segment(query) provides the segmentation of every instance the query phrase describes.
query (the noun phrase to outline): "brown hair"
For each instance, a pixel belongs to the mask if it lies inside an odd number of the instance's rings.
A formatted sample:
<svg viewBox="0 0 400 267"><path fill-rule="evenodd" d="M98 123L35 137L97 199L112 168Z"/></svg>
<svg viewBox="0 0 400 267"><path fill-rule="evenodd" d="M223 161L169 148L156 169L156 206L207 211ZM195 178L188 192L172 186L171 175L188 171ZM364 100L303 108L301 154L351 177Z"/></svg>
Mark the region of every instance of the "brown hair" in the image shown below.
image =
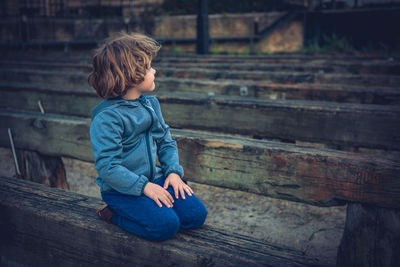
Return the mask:
<svg viewBox="0 0 400 267"><path fill-rule="evenodd" d="M109 38L98 48L94 52L92 61L93 69L88 78L88 82L96 91L99 96L103 98L111 98L125 95L128 89L136 86L142 82L147 72L151 67L151 60L157 53L162 46L151 38L142 34L136 33L131 34L119 33L118 35Z"/></svg>

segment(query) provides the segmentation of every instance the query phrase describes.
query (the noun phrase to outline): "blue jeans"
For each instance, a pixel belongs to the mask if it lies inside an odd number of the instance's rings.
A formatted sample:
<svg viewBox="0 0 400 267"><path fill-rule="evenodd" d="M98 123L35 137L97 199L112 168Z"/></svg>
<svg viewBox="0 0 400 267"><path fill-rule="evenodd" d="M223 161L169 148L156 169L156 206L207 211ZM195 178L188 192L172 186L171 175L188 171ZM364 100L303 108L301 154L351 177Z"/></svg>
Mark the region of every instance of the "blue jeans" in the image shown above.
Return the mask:
<svg viewBox="0 0 400 267"><path fill-rule="evenodd" d="M203 225L207 216L208 212L200 200L193 194L189 197L185 192L185 199L183 200L180 194L176 200L173 189L170 185L167 190L174 199L173 208L168 208L163 204L161 208L151 199L146 196L135 196L123 194L117 191L110 191L102 193L102 198L109 206L113 212L113 222L118 226L136 235L153 240L165 240L170 238L176 234L180 228L198 228ZM163 186L165 180L162 179L155 184Z"/></svg>

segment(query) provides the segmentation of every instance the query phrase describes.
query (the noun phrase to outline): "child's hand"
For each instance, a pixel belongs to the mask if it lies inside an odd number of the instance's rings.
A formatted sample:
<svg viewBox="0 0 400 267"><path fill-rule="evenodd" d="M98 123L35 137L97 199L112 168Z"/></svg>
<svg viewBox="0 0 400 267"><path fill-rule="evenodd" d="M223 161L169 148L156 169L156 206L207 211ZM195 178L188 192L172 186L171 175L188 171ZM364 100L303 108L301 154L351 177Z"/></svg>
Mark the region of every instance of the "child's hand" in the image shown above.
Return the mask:
<svg viewBox="0 0 400 267"><path fill-rule="evenodd" d="M173 188L175 193L175 196L178 200L179 196L179 191L183 199L185 199L185 191L190 196L192 196L193 191L188 185L183 182L179 175L175 173L170 173L172 174L169 174L165 181L164 185L164 189L167 189L170 184Z"/></svg>
<svg viewBox="0 0 400 267"><path fill-rule="evenodd" d="M169 208L173 207L173 204L174 200L170 193L166 190L160 186L154 183L148 182L145 187L143 193L148 197L155 201L158 206L162 207L161 201L163 203Z"/></svg>

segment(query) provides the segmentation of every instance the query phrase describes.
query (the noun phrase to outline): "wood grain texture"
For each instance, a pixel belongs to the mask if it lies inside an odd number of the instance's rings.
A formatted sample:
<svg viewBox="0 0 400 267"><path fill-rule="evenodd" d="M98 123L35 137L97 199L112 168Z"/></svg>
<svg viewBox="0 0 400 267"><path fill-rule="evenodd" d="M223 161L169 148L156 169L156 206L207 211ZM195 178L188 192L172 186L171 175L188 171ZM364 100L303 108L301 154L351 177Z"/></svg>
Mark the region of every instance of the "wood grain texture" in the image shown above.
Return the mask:
<svg viewBox="0 0 400 267"><path fill-rule="evenodd" d="M295 100L289 101L219 96L211 97L194 94L156 94L160 102L165 120L172 127L177 128L196 129L248 135L264 138L274 138L292 142L299 141L315 142L333 145L343 145L353 147L375 148L389 150L400 150L400 106L368 105ZM35 111L39 110L37 102L40 100L46 112L89 117L92 109L101 99L90 89L80 89L43 87L39 88L32 87L7 87L0 91L0 107L8 107ZM14 97L16 92L19 97Z"/></svg>
<svg viewBox="0 0 400 267"><path fill-rule="evenodd" d="M189 66L193 65L211 68L221 68L249 70L261 69L263 70L281 66L292 69L295 68L302 70L315 67L325 68L346 72L359 71L367 73L384 73L388 74L393 73L398 73L400 65L397 59L379 56L368 56L364 55L360 56L322 55L266 55L249 56L219 55L202 56L194 55L182 55L176 56L168 54L161 54L152 60L155 65L164 64L172 64L177 65L184 64ZM53 53L49 51L45 53L36 53L36 51L29 51L29 53L8 54L0 60L5 63L18 61L21 62L33 61L43 63L51 63L58 62L68 64L72 64L87 65L91 63L91 58L89 53L77 53L77 50L70 53Z"/></svg>
<svg viewBox="0 0 400 267"><path fill-rule="evenodd" d="M392 209L378 208L374 206L366 205L355 203L350 203L347 208L347 214L345 228L339 249L338 248L337 266L352 267L398 266L400 261L400 209Z"/></svg>
<svg viewBox="0 0 400 267"><path fill-rule="evenodd" d="M220 62L235 63L241 63L245 62L249 63L258 64L266 63L275 64L281 63L288 64L313 64L346 63L350 62L355 63L363 63L388 64L388 58L380 56L370 56L364 55L360 56L342 55L332 54L328 55L316 54L308 55L300 53L301 54L293 54L259 55L256 56L252 55L211 55L205 56L192 54L194 55L185 54L184 56L178 55L163 54L155 58L155 62L164 62L173 63L180 62L191 63L189 62L198 63L216 63ZM397 61L396 56L392 60Z"/></svg>
<svg viewBox="0 0 400 267"><path fill-rule="evenodd" d="M392 74L396 75L400 74L400 63L380 60L362 62L358 62L350 59L338 61L318 60L311 58L302 62L289 59L273 60L269 62L264 62L252 59L239 61L224 62L222 58L220 60L197 62L181 61L174 59L170 61L156 58L153 62L153 67L163 69L170 68L172 63L174 67L181 68L199 68L221 70L254 71L285 71L300 72L323 73L369 74ZM20 60L15 60L0 59L0 68L37 69L47 70L82 71L87 72L91 71L92 67L90 60L85 61L81 59L76 60L72 59L68 61L60 62L54 61L49 61L42 58L27 58Z"/></svg>
<svg viewBox="0 0 400 267"><path fill-rule="evenodd" d="M181 93L207 95L211 93L219 95L249 97L265 99L296 100L329 101L327 102L350 103L376 104L387 105L400 105L400 92L396 88L380 86L374 87L342 85L316 84L277 84L260 81L251 81L229 80L220 81L192 79L168 77L156 77L156 92L171 93ZM88 87L85 76L80 76L81 84L68 87L64 87L69 83L68 80L62 84L58 85L52 85L47 83L35 84L31 82L27 83L15 82L7 81L0 83L1 90L10 91L17 91L34 89L39 92L45 91L49 94L54 94L54 91L73 91L77 94L90 93L94 94L94 89ZM247 95L243 96L243 91L241 94L241 88L247 88ZM76 77L66 75L65 79ZM55 75L49 72L45 75Z"/></svg>
<svg viewBox="0 0 400 267"><path fill-rule="evenodd" d="M160 77L173 77L199 79L215 79L219 80L228 79L249 80L266 81L274 83L313 83L334 84L359 85L378 86L382 85L391 86L398 86L400 83L400 77L397 75L387 75L383 74L379 75L373 74L364 75L360 74L315 73L305 72L296 72L252 71L222 70L202 69L168 68L170 69L162 69L159 73Z"/></svg>
<svg viewBox="0 0 400 267"><path fill-rule="evenodd" d="M13 110L2 110L0 117L0 129L6 133L7 128L11 128L13 135L15 145L17 148L30 150L51 156L68 156L79 159L89 161L93 161L89 133L90 119L62 115L50 114L43 114L35 112L28 112ZM9 146L8 135L0 135L2 146Z"/></svg>
<svg viewBox="0 0 400 267"><path fill-rule="evenodd" d="M185 177L191 181L251 192L268 196L322 206L341 205L345 201L350 201L374 204L385 207L400 207L400 201L400 163L384 159L378 159L368 155L325 149L318 149L268 141L255 140L247 138L193 131L173 130L172 134L178 143L181 163L185 170ZM71 157L89 161L93 161L89 136L90 119L48 114L42 115L37 113L5 110L0 110L0 130L5 132L8 127L13 129L15 144L18 148L33 150L49 155ZM0 145L8 147L8 139L6 135L0 135Z"/></svg>
<svg viewBox="0 0 400 267"><path fill-rule="evenodd" d="M365 155L325 149L317 149L265 141L258 141L250 139L219 135L215 135L182 130L174 133L174 137L178 142L181 162L185 168L185 175L189 180L193 179L197 182L246 191L278 198L321 206L340 205L344 202L354 202L369 203L385 207L398 207L400 187L399 173L400 163L382 159L375 158L371 155Z"/></svg>
<svg viewBox="0 0 400 267"><path fill-rule="evenodd" d="M70 192L46 187L42 185L18 179L0 177L0 229L2 238L0 244L2 261L12 262L32 266L156 266L162 263L163 266L296 266L322 266L323 264L304 256L302 252L283 247L276 246L242 235L217 230L209 226L204 226L200 229L192 230L181 230L176 236L169 240L160 242L150 241L137 237L113 225L108 224L98 218L94 209L101 204L100 200Z"/></svg>
<svg viewBox="0 0 400 267"><path fill-rule="evenodd" d="M21 150L17 149L16 152L17 157L21 174L20 178L38 183L43 184L49 187L61 188L62 189L69 190L69 186L67 180L66 173L63 162L61 157L55 157L43 155L36 152L32 151Z"/></svg>
<svg viewBox="0 0 400 267"><path fill-rule="evenodd" d="M194 68L190 69L184 68L169 67L167 68L158 68L158 77L170 77L194 79L219 80L232 80L261 81L271 83L286 83L290 84L307 83L332 84L351 85L376 86L385 86L396 87L400 83L400 79L399 75L378 74L362 74L328 73L297 72L255 71L223 70L219 70L199 68ZM0 80L12 80L17 81L21 79L32 82L51 82L61 84L67 82L79 86L87 85L87 77L90 72L80 72L66 67L66 71L61 70L51 71L38 70L34 71L29 69L16 69L6 68L0 69ZM65 74L70 76L67 80ZM49 72L53 72L52 75L48 75Z"/></svg>
<svg viewBox="0 0 400 267"><path fill-rule="evenodd" d="M290 101L247 99L218 96L211 98L187 95L157 94L165 119L172 127L183 128L209 130L228 133L236 133L257 136L263 138L275 138L294 142L296 140L338 145L343 145L376 148L400 150L400 107L393 106L342 104L323 102L301 101Z"/></svg>

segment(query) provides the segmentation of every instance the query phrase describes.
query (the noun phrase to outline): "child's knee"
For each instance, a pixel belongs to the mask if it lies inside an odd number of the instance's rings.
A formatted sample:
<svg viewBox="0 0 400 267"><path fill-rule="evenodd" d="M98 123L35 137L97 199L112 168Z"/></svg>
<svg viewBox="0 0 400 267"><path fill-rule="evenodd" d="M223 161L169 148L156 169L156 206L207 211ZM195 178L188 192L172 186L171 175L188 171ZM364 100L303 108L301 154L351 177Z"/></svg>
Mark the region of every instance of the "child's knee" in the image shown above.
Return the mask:
<svg viewBox="0 0 400 267"><path fill-rule="evenodd" d="M208 211L204 206L200 209L199 209L195 223L193 228L197 228L201 227L204 223L206 219L208 214Z"/></svg>
<svg viewBox="0 0 400 267"><path fill-rule="evenodd" d="M161 218L155 222L152 226L150 226L148 230L149 230L148 234L150 239L159 240L166 240L174 236L178 231L180 227L180 221L178 217L174 214L176 216L168 216Z"/></svg>
<svg viewBox="0 0 400 267"><path fill-rule="evenodd" d="M200 228L204 223L207 217L208 213L207 209L203 206L205 205L201 205L190 213L190 216L188 216L183 219L182 218L181 224L182 228Z"/></svg>

